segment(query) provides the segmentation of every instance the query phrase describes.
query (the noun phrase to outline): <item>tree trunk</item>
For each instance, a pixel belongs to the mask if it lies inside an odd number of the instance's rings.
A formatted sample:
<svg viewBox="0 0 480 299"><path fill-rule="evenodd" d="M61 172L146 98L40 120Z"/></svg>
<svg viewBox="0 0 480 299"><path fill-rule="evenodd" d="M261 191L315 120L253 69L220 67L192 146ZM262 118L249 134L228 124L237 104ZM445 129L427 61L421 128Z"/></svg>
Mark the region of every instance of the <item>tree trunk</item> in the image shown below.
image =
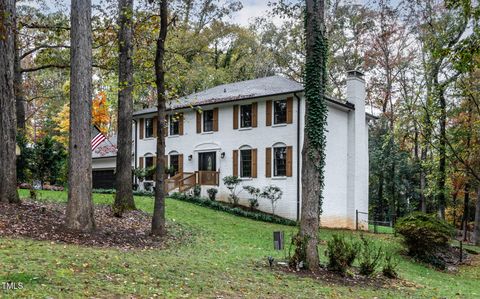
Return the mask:
<svg viewBox="0 0 480 299"><path fill-rule="evenodd" d="M118 36L119 48L119 81L118 104L118 129L117 148L116 171L116 195L113 209L115 216L121 217L124 211L135 209L132 186L132 125L133 101L132 97L133 85L133 66L132 62L133 48L132 40L133 6L133 0L119 0L119 32Z"/></svg>
<svg viewBox="0 0 480 299"><path fill-rule="evenodd" d="M18 40L18 36L16 34L15 43L15 52L14 79L16 106L17 129L23 134L25 129L26 115L26 105L25 98L23 92L23 80L21 70L21 64L20 57Z"/></svg>
<svg viewBox="0 0 480 299"><path fill-rule="evenodd" d="M305 23L306 39L306 59L305 82L306 105L305 116L306 120L302 156L302 199L300 229L300 237L304 247L306 267L313 271L319 270L318 240L319 224L319 219L321 208L322 191L324 184L324 170L326 141L325 137L326 121L326 105L324 95L327 75L326 68L326 48L324 16L325 11L324 0L306 0L306 19Z"/></svg>
<svg viewBox="0 0 480 299"><path fill-rule="evenodd" d="M15 54L14 41L15 37L14 33L15 29L15 0L0 0L0 139L0 202L19 202L19 199L16 187L17 186L16 177L16 122L14 82L14 64Z"/></svg>
<svg viewBox="0 0 480 299"><path fill-rule="evenodd" d="M65 223L67 228L82 231L87 231L95 229L92 195L92 164L91 146L92 116L91 112L92 104L92 41L91 18L91 0L71 0L71 46L70 53L71 57L70 90L70 121L69 144L68 200Z"/></svg>
<svg viewBox="0 0 480 299"><path fill-rule="evenodd" d="M152 221L152 234L162 236L166 234L165 219L165 149L165 138L163 133L163 129L165 125L165 106L166 102L165 87L165 72L164 65L165 43L167 35L168 24L167 20L168 16L168 5L167 0L161 0L160 7L160 11L161 23L159 35L157 41L157 45L155 61L155 70L158 102L157 121L157 153L155 195L154 211Z"/></svg>
<svg viewBox="0 0 480 299"><path fill-rule="evenodd" d="M474 230L473 233L473 241L475 245L479 246L480 244L480 185L477 189L477 196L475 212Z"/></svg>
<svg viewBox="0 0 480 299"><path fill-rule="evenodd" d="M440 95L439 93L440 100L440 104L441 112L439 123L440 121L440 131L439 154L439 174L437 184L437 195L438 215L441 219L445 219L445 212L446 198L445 194L446 172L446 100L443 94L442 90Z"/></svg>
<svg viewBox="0 0 480 299"><path fill-rule="evenodd" d="M427 150L426 145L421 151L421 160L420 181L420 202L421 210L423 213L427 213L427 205L425 193L426 187L426 173L424 164L427 158Z"/></svg>
<svg viewBox="0 0 480 299"><path fill-rule="evenodd" d="M467 241L468 234L468 230L469 210L469 185L470 184L466 183L464 189L464 208L462 220L462 226L461 226L463 230L463 240L466 241Z"/></svg>

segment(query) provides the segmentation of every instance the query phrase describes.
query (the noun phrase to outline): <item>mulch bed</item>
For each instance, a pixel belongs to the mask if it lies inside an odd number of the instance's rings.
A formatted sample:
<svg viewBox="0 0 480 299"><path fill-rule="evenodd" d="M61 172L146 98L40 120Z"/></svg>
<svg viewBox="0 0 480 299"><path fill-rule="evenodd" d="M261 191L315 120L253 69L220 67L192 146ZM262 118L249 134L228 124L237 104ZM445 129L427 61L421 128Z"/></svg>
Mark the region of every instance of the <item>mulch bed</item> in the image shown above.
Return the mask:
<svg viewBox="0 0 480 299"><path fill-rule="evenodd" d="M334 285L338 285L352 287L356 286L369 287L376 289L385 288L394 288L398 287L407 288L418 288L419 286L399 278L393 279L388 278L380 274L375 274L370 277L367 277L356 273L355 268L353 273L344 276L339 273L329 270L323 267L318 271L314 272L302 269L298 271L285 265L274 264L274 269L282 272L296 275L300 277L309 277L318 281Z"/></svg>
<svg viewBox="0 0 480 299"><path fill-rule="evenodd" d="M122 249L152 249L164 248L183 242L192 237L191 232L177 223L167 223L167 236L162 238L149 235L152 217L143 211L130 211L125 213L122 218L114 217L110 206L95 205L95 213L96 228L93 232L85 233L65 229L64 222L66 204L29 201L23 201L20 205L0 203L0 237L27 238L71 244L100 247L110 247Z"/></svg>

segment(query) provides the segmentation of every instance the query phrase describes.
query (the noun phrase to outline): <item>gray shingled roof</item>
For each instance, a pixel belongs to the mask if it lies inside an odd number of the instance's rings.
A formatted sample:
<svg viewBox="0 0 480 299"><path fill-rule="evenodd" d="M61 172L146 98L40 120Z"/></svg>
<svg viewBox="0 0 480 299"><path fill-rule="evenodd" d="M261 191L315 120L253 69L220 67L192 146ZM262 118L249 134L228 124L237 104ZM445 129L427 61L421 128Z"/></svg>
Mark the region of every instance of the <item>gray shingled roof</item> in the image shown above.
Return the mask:
<svg viewBox="0 0 480 299"><path fill-rule="evenodd" d="M177 109L201 105L226 102L245 99L276 95L303 91L303 85L292 80L279 76L272 76L267 77L221 85L196 93L186 96L174 101L167 102L167 109ZM156 107L153 107L134 112L134 115L146 114L156 112Z"/></svg>

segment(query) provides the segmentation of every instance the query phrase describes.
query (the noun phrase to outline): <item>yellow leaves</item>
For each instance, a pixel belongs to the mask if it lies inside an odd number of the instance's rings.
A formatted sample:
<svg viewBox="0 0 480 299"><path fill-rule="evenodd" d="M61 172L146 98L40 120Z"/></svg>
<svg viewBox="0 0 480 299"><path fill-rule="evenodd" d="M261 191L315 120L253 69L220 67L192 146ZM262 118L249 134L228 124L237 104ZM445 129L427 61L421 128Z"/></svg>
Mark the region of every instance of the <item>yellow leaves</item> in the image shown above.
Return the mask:
<svg viewBox="0 0 480 299"><path fill-rule="evenodd" d="M105 92L101 90L92 101L92 123L98 127L102 131L103 135L107 133L111 119L109 106L107 100L107 96ZM62 143L63 145L68 146L69 124L70 108L68 103L63 106L61 111L53 118L54 122L58 125L56 127L60 135L54 137L55 140ZM64 85L64 89L69 89L69 85L68 82Z"/></svg>

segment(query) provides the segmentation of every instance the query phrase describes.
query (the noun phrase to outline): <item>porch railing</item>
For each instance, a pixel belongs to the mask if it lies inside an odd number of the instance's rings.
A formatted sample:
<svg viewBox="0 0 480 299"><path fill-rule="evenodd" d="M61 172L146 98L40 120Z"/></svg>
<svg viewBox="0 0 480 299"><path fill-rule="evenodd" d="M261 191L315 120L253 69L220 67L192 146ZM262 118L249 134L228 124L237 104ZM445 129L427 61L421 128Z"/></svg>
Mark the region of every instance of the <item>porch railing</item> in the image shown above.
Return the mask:
<svg viewBox="0 0 480 299"><path fill-rule="evenodd" d="M178 188L179 192L183 192L195 186L195 184L204 185L212 185L219 186L219 172L215 171L196 171L194 172L185 172L179 173L170 178L165 181L165 191L169 192Z"/></svg>
<svg viewBox="0 0 480 299"><path fill-rule="evenodd" d="M215 171L196 171L197 177L197 183L200 185L214 185L218 186L219 184L219 172Z"/></svg>

